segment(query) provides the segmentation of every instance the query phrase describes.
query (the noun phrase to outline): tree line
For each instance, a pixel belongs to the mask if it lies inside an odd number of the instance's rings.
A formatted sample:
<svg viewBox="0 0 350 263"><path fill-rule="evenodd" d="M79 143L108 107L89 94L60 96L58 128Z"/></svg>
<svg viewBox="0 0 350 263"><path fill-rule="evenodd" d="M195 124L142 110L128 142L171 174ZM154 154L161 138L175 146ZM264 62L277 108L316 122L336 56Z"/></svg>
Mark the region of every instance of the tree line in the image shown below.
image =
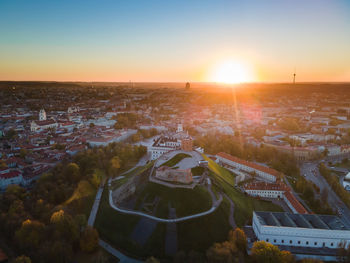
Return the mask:
<svg viewBox="0 0 350 263"><path fill-rule="evenodd" d="M127 169L131 163L136 161L146 153L146 148L142 146L136 146L120 143L114 143L104 147L98 147L79 153L69 162L59 164L48 173L42 175L30 191L18 185L9 186L4 193L0 195L0 241L7 244L6 252L12 257L23 255L13 262L71 262L75 254L80 251L87 253L93 252L98 246L98 232L93 228L87 226L87 219L96 191L102 180L109 176L116 176L120 169ZM84 195L87 190L89 195Z"/></svg>

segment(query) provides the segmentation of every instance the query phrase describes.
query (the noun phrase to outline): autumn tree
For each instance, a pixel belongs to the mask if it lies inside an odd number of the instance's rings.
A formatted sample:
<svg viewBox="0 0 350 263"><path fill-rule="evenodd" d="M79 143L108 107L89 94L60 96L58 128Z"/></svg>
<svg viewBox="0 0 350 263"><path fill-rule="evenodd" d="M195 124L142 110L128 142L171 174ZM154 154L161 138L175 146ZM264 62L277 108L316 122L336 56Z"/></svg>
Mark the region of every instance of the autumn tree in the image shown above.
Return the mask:
<svg viewBox="0 0 350 263"><path fill-rule="evenodd" d="M32 262L30 258L26 256L22 255L23 256L20 256L14 259L11 263L30 263Z"/></svg>
<svg viewBox="0 0 350 263"><path fill-rule="evenodd" d="M19 245L22 250L29 252L39 248L41 243L45 237L45 225L42 223L38 221L26 219L22 224L21 228L15 232L15 238Z"/></svg>
<svg viewBox="0 0 350 263"><path fill-rule="evenodd" d="M82 251L89 253L93 252L97 249L98 245L98 241L99 237L97 230L89 226L88 226L83 233L80 239L80 247Z"/></svg>
<svg viewBox="0 0 350 263"><path fill-rule="evenodd" d="M110 161L109 170L109 175L111 176L116 174L121 166L120 164L120 160L118 156L114 156Z"/></svg>
<svg viewBox="0 0 350 263"><path fill-rule="evenodd" d="M294 259L291 253L287 251L280 251L278 247L264 241L257 241L256 243L255 241L251 250L251 255L253 262L262 263L290 263L294 262Z"/></svg>
<svg viewBox="0 0 350 263"><path fill-rule="evenodd" d="M243 230L239 228L234 229L236 230L230 230L228 236L228 240L236 245L236 246L240 251L245 253L245 252L247 248L247 239L245 234Z"/></svg>
<svg viewBox="0 0 350 263"><path fill-rule="evenodd" d="M206 253L207 257L209 263L223 262L232 263L230 262L235 262L234 259L234 254L238 253L237 252L237 248L234 243L227 241L225 241L221 243L215 243L208 249Z"/></svg>

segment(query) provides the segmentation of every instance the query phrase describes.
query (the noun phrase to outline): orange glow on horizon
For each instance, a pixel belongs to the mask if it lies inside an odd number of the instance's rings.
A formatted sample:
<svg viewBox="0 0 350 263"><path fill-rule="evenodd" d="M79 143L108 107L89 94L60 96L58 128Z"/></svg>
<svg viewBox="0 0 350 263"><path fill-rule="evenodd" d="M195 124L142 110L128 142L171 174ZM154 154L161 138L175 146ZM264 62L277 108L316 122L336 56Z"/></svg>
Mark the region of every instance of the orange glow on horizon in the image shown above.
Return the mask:
<svg viewBox="0 0 350 263"><path fill-rule="evenodd" d="M236 84L255 81L255 77L252 68L248 64L233 60L229 60L222 62L215 65L209 75L209 81L213 82L217 82L227 84Z"/></svg>

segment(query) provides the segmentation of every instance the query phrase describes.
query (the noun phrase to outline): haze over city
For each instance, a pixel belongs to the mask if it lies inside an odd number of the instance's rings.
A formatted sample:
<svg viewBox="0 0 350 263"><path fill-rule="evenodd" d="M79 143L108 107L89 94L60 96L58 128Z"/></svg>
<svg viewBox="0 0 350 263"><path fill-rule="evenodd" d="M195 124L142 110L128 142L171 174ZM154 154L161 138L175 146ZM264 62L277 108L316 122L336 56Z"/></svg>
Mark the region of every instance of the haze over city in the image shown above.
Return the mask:
<svg viewBox="0 0 350 263"><path fill-rule="evenodd" d="M297 80L303 82L345 82L350 80L349 51L350 5L349 1L334 0L284 1L271 0L263 1L73 1L0 1L0 80L98 81L169 82L285 82L290 81L295 68L297 73ZM231 72L231 76L227 78L227 72Z"/></svg>
<svg viewBox="0 0 350 263"><path fill-rule="evenodd" d="M350 262L350 4L349 0L208 0L150 1L88 0L30 1L0 0L0 263L301 263Z"/></svg>

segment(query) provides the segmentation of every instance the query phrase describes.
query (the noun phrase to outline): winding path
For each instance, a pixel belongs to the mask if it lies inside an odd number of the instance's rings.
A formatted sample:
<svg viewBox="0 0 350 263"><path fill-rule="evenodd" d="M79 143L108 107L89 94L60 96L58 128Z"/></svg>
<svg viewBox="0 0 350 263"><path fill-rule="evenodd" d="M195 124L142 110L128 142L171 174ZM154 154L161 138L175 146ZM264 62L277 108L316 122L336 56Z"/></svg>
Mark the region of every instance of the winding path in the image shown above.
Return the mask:
<svg viewBox="0 0 350 263"><path fill-rule="evenodd" d="M217 208L221 203L223 199L222 195L220 193L220 196L218 200L216 200L215 196L211 189L211 185L208 185L208 190L211 195L212 199L212 207L208 210L207 211L192 215L179 218L169 219L161 218L154 216L138 211L120 208L116 206L113 202L112 194L112 190L109 190L109 203L112 208L117 211L121 213L141 216L154 220L158 222L170 223L174 223L188 220L204 216L210 214L216 210Z"/></svg>
<svg viewBox="0 0 350 263"><path fill-rule="evenodd" d="M111 254L118 258L120 261L118 262L125 263L140 263L144 261L137 260L129 257L123 254L111 246L107 243L100 239L99 240L99 245Z"/></svg>
<svg viewBox="0 0 350 263"><path fill-rule="evenodd" d="M235 229L237 226L234 219L234 204L232 200L224 193L223 192L224 197L230 202L230 209L229 222L232 228Z"/></svg>

